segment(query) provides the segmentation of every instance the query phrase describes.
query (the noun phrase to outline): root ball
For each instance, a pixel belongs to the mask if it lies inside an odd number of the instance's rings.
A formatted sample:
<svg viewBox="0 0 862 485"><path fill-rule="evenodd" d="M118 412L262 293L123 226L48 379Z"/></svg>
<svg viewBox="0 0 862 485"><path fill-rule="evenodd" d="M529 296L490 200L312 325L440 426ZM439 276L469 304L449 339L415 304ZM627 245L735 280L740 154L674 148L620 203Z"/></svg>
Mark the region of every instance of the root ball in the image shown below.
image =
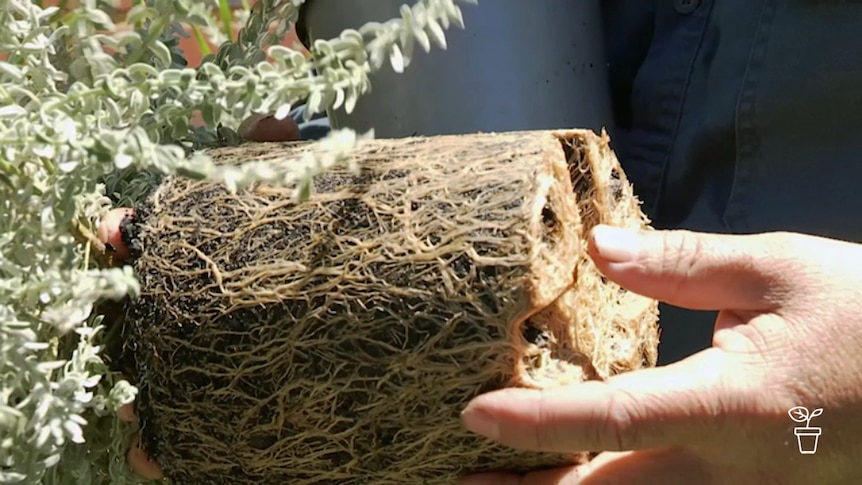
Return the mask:
<svg viewBox="0 0 862 485"><path fill-rule="evenodd" d="M353 155L363 169L357 174L338 168L317 179L310 201L295 204L288 190L256 185L233 195L217 184L168 177L143 207L136 208L134 236L141 246L134 263L143 292L128 310L131 335L126 347L134 355L140 391L137 400L144 446L170 478L181 484L348 484L455 483L462 474L494 470L522 471L587 461L591 455L519 452L489 442L462 429L458 413L478 393L509 386L544 388L608 376L656 364L657 302L630 294L602 278L586 255L585 234L597 223L646 228L647 222L604 136L572 130L362 141ZM299 156L312 145L267 143L211 151L220 163Z"/></svg>

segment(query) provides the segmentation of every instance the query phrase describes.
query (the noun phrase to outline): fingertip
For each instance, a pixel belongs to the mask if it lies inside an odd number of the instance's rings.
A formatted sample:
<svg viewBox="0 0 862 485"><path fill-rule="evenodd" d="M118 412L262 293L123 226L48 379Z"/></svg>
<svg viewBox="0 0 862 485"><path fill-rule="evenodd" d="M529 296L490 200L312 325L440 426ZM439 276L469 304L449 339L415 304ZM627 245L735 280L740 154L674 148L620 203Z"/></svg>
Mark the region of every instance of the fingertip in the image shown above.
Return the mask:
<svg viewBox="0 0 862 485"><path fill-rule="evenodd" d="M141 446L141 441L140 432L135 432L132 437L131 444L127 454L127 461L132 471L137 475L147 480L159 480L165 477L162 469L159 464L151 459Z"/></svg>
<svg viewBox="0 0 862 485"><path fill-rule="evenodd" d="M254 114L242 122L238 130L239 135L245 140L255 142L289 142L301 140L301 135L298 124L293 118L289 117L279 120L272 114Z"/></svg>
<svg viewBox="0 0 862 485"><path fill-rule="evenodd" d="M498 440L500 436L500 430L498 421L491 415L476 407L472 408L468 406L461 414L461 419L464 426L467 430L485 437L492 440Z"/></svg>
<svg viewBox="0 0 862 485"><path fill-rule="evenodd" d="M641 241L640 231L633 229L600 224L593 227L588 238L588 251L595 263L603 262L608 263L627 263L636 261L640 253Z"/></svg>
<svg viewBox="0 0 862 485"><path fill-rule="evenodd" d="M522 407L521 403L525 402L529 405L534 402L534 394L537 390L531 389L505 388L484 393L473 398L461 412L462 421L465 425L469 424L480 428L488 423L479 423L492 418L504 417Z"/></svg>
<svg viewBox="0 0 862 485"><path fill-rule="evenodd" d="M134 215L134 209L128 208L115 208L108 211L102 218L97 229L97 237L105 246L106 251L110 256L113 263L120 264L128 258L129 254L128 248L124 242L122 236L122 224L125 219Z"/></svg>
<svg viewBox="0 0 862 485"><path fill-rule="evenodd" d="M727 235L684 230L638 230L598 225L593 228L588 239L587 251L601 274L629 291L679 307L694 310L767 310L775 307L774 294L781 296L781 281L787 277L787 271L769 257L768 243L757 235Z"/></svg>
<svg viewBox="0 0 862 485"><path fill-rule="evenodd" d="M537 451L565 451L556 437L549 436L555 433L551 430L557 424L550 422L558 412L559 401L568 406L569 392L565 387L546 392L533 389L510 388L490 392L474 398L462 412L462 423L469 431L504 445L517 449L525 449ZM551 403L547 400L552 398L555 402Z"/></svg>
<svg viewBox="0 0 862 485"><path fill-rule="evenodd" d="M138 422L138 418L135 410L134 403L128 403L119 407L117 411L117 415L120 420L127 423L134 423Z"/></svg>

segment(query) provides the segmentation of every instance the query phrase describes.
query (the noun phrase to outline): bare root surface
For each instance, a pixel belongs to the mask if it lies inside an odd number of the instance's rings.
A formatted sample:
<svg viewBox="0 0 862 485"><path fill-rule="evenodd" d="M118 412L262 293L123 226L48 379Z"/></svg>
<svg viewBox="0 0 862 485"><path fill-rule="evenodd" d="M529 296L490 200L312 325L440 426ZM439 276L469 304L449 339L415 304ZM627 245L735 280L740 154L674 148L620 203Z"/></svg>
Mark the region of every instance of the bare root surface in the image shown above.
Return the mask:
<svg viewBox="0 0 862 485"><path fill-rule="evenodd" d="M646 223L605 139L583 130L562 133L536 132L364 141L354 154L363 170L355 174L339 168L318 179L311 200L298 205L287 190L258 186L232 194L220 186L178 178L167 179L136 216L134 236L139 247L135 265L142 282L142 296L130 307L131 337L126 346L136 362L143 445L177 484L340 484L453 483L464 473L491 470L526 470L587 461L587 453L572 455L513 451L475 436L462 429L458 416L466 403L481 392L508 386L546 387L602 377L656 363L656 305L604 282L586 258L585 231L598 221L643 227ZM307 144L253 144L211 153L223 163L300 156Z"/></svg>

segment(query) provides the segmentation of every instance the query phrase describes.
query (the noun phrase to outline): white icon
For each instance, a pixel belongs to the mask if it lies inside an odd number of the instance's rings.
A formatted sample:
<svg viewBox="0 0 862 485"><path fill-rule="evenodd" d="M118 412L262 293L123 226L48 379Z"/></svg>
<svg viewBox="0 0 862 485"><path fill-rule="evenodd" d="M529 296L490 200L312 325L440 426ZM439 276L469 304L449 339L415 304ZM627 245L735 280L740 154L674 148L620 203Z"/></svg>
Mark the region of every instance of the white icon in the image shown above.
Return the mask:
<svg viewBox="0 0 862 485"><path fill-rule="evenodd" d="M789 409L788 414L792 420L799 423L805 422L805 426L795 427L794 432L797 438L799 450L800 454L816 454L821 428L819 427L811 427L810 423L813 418L822 414L824 409L818 408L809 413L808 408L801 406Z"/></svg>

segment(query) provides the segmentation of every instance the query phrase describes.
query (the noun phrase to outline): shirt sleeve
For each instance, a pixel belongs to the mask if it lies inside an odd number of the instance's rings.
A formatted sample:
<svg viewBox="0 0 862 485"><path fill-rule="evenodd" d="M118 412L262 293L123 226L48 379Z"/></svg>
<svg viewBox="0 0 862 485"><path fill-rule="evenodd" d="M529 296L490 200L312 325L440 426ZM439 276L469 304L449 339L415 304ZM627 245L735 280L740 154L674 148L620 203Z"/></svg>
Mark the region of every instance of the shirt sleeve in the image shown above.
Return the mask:
<svg viewBox="0 0 862 485"><path fill-rule="evenodd" d="M305 141L318 140L324 137L329 133L331 128L328 117L323 113L313 115L308 121L304 121L304 116L307 109L306 103L293 108L289 115L298 124L300 132L301 139Z"/></svg>

